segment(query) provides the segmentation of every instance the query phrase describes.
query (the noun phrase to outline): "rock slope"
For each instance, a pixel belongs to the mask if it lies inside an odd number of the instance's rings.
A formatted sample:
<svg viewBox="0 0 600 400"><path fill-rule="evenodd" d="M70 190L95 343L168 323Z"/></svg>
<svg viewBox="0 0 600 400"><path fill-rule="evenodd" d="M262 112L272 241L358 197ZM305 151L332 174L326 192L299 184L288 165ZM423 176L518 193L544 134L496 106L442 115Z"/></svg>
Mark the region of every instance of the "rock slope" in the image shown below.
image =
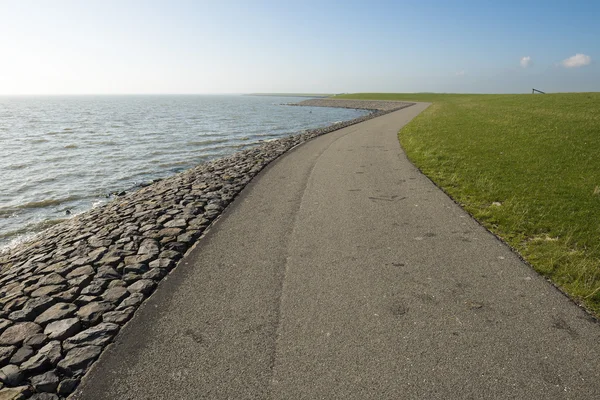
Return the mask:
<svg viewBox="0 0 600 400"><path fill-rule="evenodd" d="M30 241L0 255L0 399L61 399L73 392L82 377L140 305L155 289L159 282L173 269L189 248L253 177L272 161L293 147L320 135L411 105L398 102L334 102L328 101L317 106L336 106L377 110L369 115L327 127L264 143L224 158L214 160L120 197L102 207L96 208L46 230ZM314 99L301 104L315 106Z"/></svg>

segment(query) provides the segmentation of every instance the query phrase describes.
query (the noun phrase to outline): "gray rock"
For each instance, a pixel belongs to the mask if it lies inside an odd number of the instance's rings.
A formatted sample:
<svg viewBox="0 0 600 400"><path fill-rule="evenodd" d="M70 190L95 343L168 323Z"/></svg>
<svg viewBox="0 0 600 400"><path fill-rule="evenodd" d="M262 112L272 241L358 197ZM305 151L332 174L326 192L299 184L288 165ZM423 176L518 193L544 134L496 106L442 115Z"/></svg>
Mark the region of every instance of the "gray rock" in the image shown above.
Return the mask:
<svg viewBox="0 0 600 400"><path fill-rule="evenodd" d="M71 264L72 266L81 267L91 263L93 261L90 261L88 257L86 257L80 256L82 257L77 257L73 259L72 258ZM83 253L87 252L85 250L81 250L82 254ZM67 279L71 279L70 278L67 274Z"/></svg>
<svg viewBox="0 0 600 400"><path fill-rule="evenodd" d="M45 327L44 333L51 339L63 340L77 333L81 328L81 323L78 318L68 318L52 322Z"/></svg>
<svg viewBox="0 0 600 400"><path fill-rule="evenodd" d="M55 371L49 371L40 375L33 376L31 379L31 383L34 388L37 392L54 392L57 390L59 383L59 378Z"/></svg>
<svg viewBox="0 0 600 400"><path fill-rule="evenodd" d="M141 275L140 274L129 272L131 273L124 274L122 278L123 281L126 282L127 285L129 285L141 279Z"/></svg>
<svg viewBox="0 0 600 400"><path fill-rule="evenodd" d="M140 274L149 270L148 265L144 264L133 264L129 265L125 265L123 269L123 274L132 273Z"/></svg>
<svg viewBox="0 0 600 400"><path fill-rule="evenodd" d="M63 360L58 363L58 370L68 376L73 376L78 377L82 375L101 353L102 349L100 346L87 346L83 347L78 347L74 348L68 352Z"/></svg>
<svg viewBox="0 0 600 400"><path fill-rule="evenodd" d="M0 349L0 366L3 366L7 364L14 353L16 349L16 346L1 346Z"/></svg>
<svg viewBox="0 0 600 400"><path fill-rule="evenodd" d="M32 310L27 308L23 308L23 309L15 311L14 311L8 315L9 319L15 322L19 322L30 321L34 319L35 319L36 315Z"/></svg>
<svg viewBox="0 0 600 400"><path fill-rule="evenodd" d="M160 280L168 274L168 270L164 268L152 268L152 269L142 275L142 279L148 279L156 281Z"/></svg>
<svg viewBox="0 0 600 400"><path fill-rule="evenodd" d="M159 258L159 259L152 261L149 265L150 268L162 268L169 269L174 268L175 264L172 259L164 258Z"/></svg>
<svg viewBox="0 0 600 400"><path fill-rule="evenodd" d="M0 337L0 345L18 345L32 336L40 332L42 327L37 324L32 322L22 322L11 326L4 331Z"/></svg>
<svg viewBox="0 0 600 400"><path fill-rule="evenodd" d="M63 275L71 271L71 270L75 268L69 263L65 261L60 261L56 260L59 261L49 266L42 271L40 272L44 273L55 272L61 275Z"/></svg>
<svg viewBox="0 0 600 400"><path fill-rule="evenodd" d="M113 280L109 282L108 288L118 287L122 287L127 286L125 282L121 280Z"/></svg>
<svg viewBox="0 0 600 400"><path fill-rule="evenodd" d="M184 254L188 246L184 243L178 242L173 241L165 245L165 248L169 250L173 250L178 252L180 254Z"/></svg>
<svg viewBox="0 0 600 400"><path fill-rule="evenodd" d="M81 288L88 285L91 281L93 276L89 275L81 275L71 279L68 281L68 285L73 288Z"/></svg>
<svg viewBox="0 0 600 400"><path fill-rule="evenodd" d="M64 379L59 383L58 387L57 392L60 395L66 396L70 394L75 391L79 383L79 379Z"/></svg>
<svg viewBox="0 0 600 400"><path fill-rule="evenodd" d="M160 240L160 242L162 245L166 245L167 244L175 241L176 239L176 237L169 236L171 237L165 237Z"/></svg>
<svg viewBox="0 0 600 400"><path fill-rule="evenodd" d="M177 237L177 241L180 242L188 244L193 241L194 241L197 235L198 235L196 231L194 232L196 233L186 233L182 234Z"/></svg>
<svg viewBox="0 0 600 400"><path fill-rule="evenodd" d="M76 298L79 293L79 288L75 287L72 288L52 296L59 301L64 302L70 303L71 302Z"/></svg>
<svg viewBox="0 0 600 400"><path fill-rule="evenodd" d="M107 251L107 247L100 247L88 253L88 259L91 261L88 261L92 263L94 262L101 258Z"/></svg>
<svg viewBox="0 0 600 400"><path fill-rule="evenodd" d="M82 295L75 299L74 302L76 305L81 307L84 306L89 303L99 300L98 296L96 296Z"/></svg>
<svg viewBox="0 0 600 400"><path fill-rule="evenodd" d="M23 310L30 310L34 318L49 308L57 302L54 298L47 296L40 296L42 297L37 297L30 300L25 303Z"/></svg>
<svg viewBox="0 0 600 400"><path fill-rule="evenodd" d="M161 252L159 256L159 258L163 258L170 259L174 261L175 261L179 260L182 256L181 254L176 251L172 250L166 250L162 252Z"/></svg>
<svg viewBox="0 0 600 400"><path fill-rule="evenodd" d="M23 346L17 350L14 354L10 360L10 364L20 365L30 357L33 355L34 351L33 347L27 346Z"/></svg>
<svg viewBox="0 0 600 400"><path fill-rule="evenodd" d="M94 275L95 271L92 266L88 265L84 265L75 269L68 273L66 277L70 280L77 277L82 276L88 275L89 276Z"/></svg>
<svg viewBox="0 0 600 400"><path fill-rule="evenodd" d="M0 390L0 400L23 400L28 398L31 399L30 394L31 394L31 390L29 386L18 386L20 387L4 388Z"/></svg>
<svg viewBox="0 0 600 400"><path fill-rule="evenodd" d="M93 280L89 285L84 288L81 292L82 295L94 295L94 296L98 295L104 291L108 284L108 281L104 279L100 279L102 280Z"/></svg>
<svg viewBox="0 0 600 400"><path fill-rule="evenodd" d="M39 393L33 394L30 398L29 396L29 400L60 400L60 397L56 394L43 392L45 393Z"/></svg>
<svg viewBox="0 0 600 400"><path fill-rule="evenodd" d="M138 246L137 242L133 241L127 242L129 243L124 244L123 248L125 251L129 251L133 253L136 252L137 252L139 246Z"/></svg>
<svg viewBox="0 0 600 400"><path fill-rule="evenodd" d="M9 301L8 298L4 303L4 305L3 310L7 312L11 312L16 310L22 307L29 299L29 297L25 296L18 295L16 296L12 296Z"/></svg>
<svg viewBox="0 0 600 400"><path fill-rule="evenodd" d="M54 265L53 273L54 271L62 276L64 276L77 267L71 264L66 261L61 261L61 262ZM65 258L63 257L63 259L67 259Z"/></svg>
<svg viewBox="0 0 600 400"><path fill-rule="evenodd" d="M112 310L115 306L109 302L104 301L100 302L92 302L80 308L78 312L77 311L77 316L84 322L92 324L92 325L100 321L103 313Z"/></svg>
<svg viewBox="0 0 600 400"><path fill-rule="evenodd" d="M74 304L68 303L57 303L44 312L35 319L35 322L39 324L46 324L50 322L66 318L74 314L77 308Z"/></svg>
<svg viewBox="0 0 600 400"><path fill-rule="evenodd" d="M22 371L28 374L42 371L46 369L50 366L50 362L46 355L39 353L37 353L21 364L20 367Z"/></svg>
<svg viewBox="0 0 600 400"><path fill-rule="evenodd" d="M188 225L187 224L185 219L175 219L165 223L163 226L166 228L184 228Z"/></svg>
<svg viewBox="0 0 600 400"><path fill-rule="evenodd" d="M8 320L9 319L0 318L0 333L4 331L5 329L11 325L12 325L12 321Z"/></svg>
<svg viewBox="0 0 600 400"><path fill-rule="evenodd" d="M39 350L38 354L44 355L49 361L52 365L56 365L60 361L62 353L62 347L60 342L56 340L57 341L52 341L47 344Z"/></svg>
<svg viewBox="0 0 600 400"><path fill-rule="evenodd" d="M140 246L138 250L138 255L147 254L154 256L158 255L160 251L160 248L157 242L153 239L145 239L140 245Z"/></svg>
<svg viewBox="0 0 600 400"><path fill-rule="evenodd" d="M100 261L101 264L115 266L113 265L117 265L121 261L123 257L120 255L118 255L106 254Z"/></svg>
<svg viewBox="0 0 600 400"><path fill-rule="evenodd" d="M125 257L124 260L125 265L138 264L146 263L147 262L151 261L156 258L156 255L150 254L140 254L142 255L137 255L129 256Z"/></svg>
<svg viewBox="0 0 600 400"><path fill-rule="evenodd" d="M112 266L108 265L104 265L100 267L99 267L97 272L95 276L96 279L108 279L110 280L115 279L119 279L120 275Z"/></svg>
<svg viewBox="0 0 600 400"><path fill-rule="evenodd" d="M216 210L209 210L205 212L204 217L207 219L211 220L217 217L220 213L220 211Z"/></svg>
<svg viewBox="0 0 600 400"><path fill-rule="evenodd" d="M88 239L88 243L93 247L101 248L106 246L110 246L112 243L111 239L100 238L93 236Z"/></svg>
<svg viewBox="0 0 600 400"><path fill-rule="evenodd" d="M15 365L10 364L0 369L0 381L9 386L17 386L22 383L24 379L24 375L19 367Z"/></svg>
<svg viewBox="0 0 600 400"><path fill-rule="evenodd" d="M59 285L65 283L66 279L57 273L52 273L40 279L39 284L40 286L55 285Z"/></svg>
<svg viewBox="0 0 600 400"><path fill-rule="evenodd" d="M119 310L124 309L130 307L135 307L142 303L145 297L143 293L134 293L129 296L129 297L122 301L116 309Z"/></svg>
<svg viewBox="0 0 600 400"><path fill-rule="evenodd" d="M48 286L43 286L37 289L31 293L31 297L51 296L53 294L58 293L64 290L67 287L64 285L50 285Z"/></svg>
<svg viewBox="0 0 600 400"><path fill-rule="evenodd" d="M157 223L159 224L163 224L167 222L173 218L169 215L162 215L157 219Z"/></svg>
<svg viewBox="0 0 600 400"><path fill-rule="evenodd" d="M163 228L157 233L161 237L176 237L182 233L184 231L180 228Z"/></svg>
<svg viewBox="0 0 600 400"><path fill-rule="evenodd" d="M217 203L213 203L209 204L204 207L205 211L219 211L223 209L223 207Z"/></svg>
<svg viewBox="0 0 600 400"><path fill-rule="evenodd" d="M128 291L125 287L119 286L108 289L102 294L102 298L106 301L108 301L114 304L118 304L129 295Z"/></svg>
<svg viewBox="0 0 600 400"><path fill-rule="evenodd" d="M152 292L152 291L156 285L152 280L144 279L142 279L128 286L127 290L132 293L142 293L145 295L147 295Z"/></svg>
<svg viewBox="0 0 600 400"><path fill-rule="evenodd" d="M113 323L118 324L122 324L126 322L130 319L132 315L135 310L134 307L130 307L120 310L112 311L108 312L103 315L103 322Z"/></svg>
<svg viewBox="0 0 600 400"><path fill-rule="evenodd" d="M7 299L5 300L9 302L9 299L15 299L27 293L23 293L27 287L25 287L21 284L18 282L12 282L11 286L2 292Z"/></svg>
<svg viewBox="0 0 600 400"><path fill-rule="evenodd" d="M89 346L91 345L96 346L102 346L110 342L119 329L118 325L113 323L103 322L93 327L83 331L72 337L67 339L63 343L63 348L68 351L76 347Z"/></svg>
<svg viewBox="0 0 600 400"><path fill-rule="evenodd" d="M32 336L28 339L24 341L24 345L30 346L36 349L40 347L46 343L48 339L48 338L44 333L39 333Z"/></svg>

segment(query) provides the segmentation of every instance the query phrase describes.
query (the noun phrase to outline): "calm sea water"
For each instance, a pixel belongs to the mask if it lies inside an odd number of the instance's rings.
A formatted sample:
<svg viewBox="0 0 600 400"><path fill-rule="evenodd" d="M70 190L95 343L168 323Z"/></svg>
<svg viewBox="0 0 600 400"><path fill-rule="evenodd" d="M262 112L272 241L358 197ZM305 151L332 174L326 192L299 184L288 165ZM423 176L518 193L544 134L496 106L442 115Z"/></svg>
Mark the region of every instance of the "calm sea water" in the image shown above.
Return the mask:
<svg viewBox="0 0 600 400"><path fill-rule="evenodd" d="M365 111L329 108L291 107L282 104L304 100L299 98L240 96L191 96L63 96L41 97L0 97L0 251L14 245L64 218L68 210L74 215L107 201L110 193L128 189L157 178L163 178L211 159L229 154L264 140L274 139L306 129L319 127L365 115Z"/></svg>

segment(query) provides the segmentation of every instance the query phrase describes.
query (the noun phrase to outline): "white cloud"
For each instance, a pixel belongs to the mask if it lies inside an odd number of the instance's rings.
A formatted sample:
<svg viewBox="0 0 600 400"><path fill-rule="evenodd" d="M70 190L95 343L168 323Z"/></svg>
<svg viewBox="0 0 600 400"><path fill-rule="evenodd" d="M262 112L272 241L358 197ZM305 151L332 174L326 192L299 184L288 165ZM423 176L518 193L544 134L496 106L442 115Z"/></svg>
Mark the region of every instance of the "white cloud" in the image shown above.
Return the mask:
<svg viewBox="0 0 600 400"><path fill-rule="evenodd" d="M532 64L532 60L530 56L525 56L521 58L520 63L521 67L526 68L527 68Z"/></svg>
<svg viewBox="0 0 600 400"><path fill-rule="evenodd" d="M459 71L457 71L456 74L456 76L463 76L465 75L465 71L463 70Z"/></svg>
<svg viewBox="0 0 600 400"><path fill-rule="evenodd" d="M591 63L591 57L587 55L579 53L577 53L577 54L562 61L560 64L566 68L570 68L579 67L583 66L588 65Z"/></svg>

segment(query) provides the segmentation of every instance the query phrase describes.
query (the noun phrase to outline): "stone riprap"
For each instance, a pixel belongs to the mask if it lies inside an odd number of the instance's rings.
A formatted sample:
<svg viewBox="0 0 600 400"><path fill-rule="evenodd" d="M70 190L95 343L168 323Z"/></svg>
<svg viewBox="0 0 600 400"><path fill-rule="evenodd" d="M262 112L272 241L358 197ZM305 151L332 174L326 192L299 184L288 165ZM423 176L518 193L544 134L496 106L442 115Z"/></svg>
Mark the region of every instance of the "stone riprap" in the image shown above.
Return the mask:
<svg viewBox="0 0 600 400"><path fill-rule="evenodd" d="M61 399L73 392L82 377L140 305L151 293L213 221L256 174L272 161L293 147L320 135L411 105L397 102L390 108L390 102L369 102L367 109L383 108L366 116L330 126L267 142L224 158L214 160L120 197L105 205L76 216L41 233L32 240L0 254L0 399Z"/></svg>
<svg viewBox="0 0 600 400"><path fill-rule="evenodd" d="M289 105L320 107L329 107L370 110L377 111L393 111L398 109L400 104L410 105L413 103L404 103L396 101L361 100L332 99L330 98L321 98L319 99L311 99Z"/></svg>

